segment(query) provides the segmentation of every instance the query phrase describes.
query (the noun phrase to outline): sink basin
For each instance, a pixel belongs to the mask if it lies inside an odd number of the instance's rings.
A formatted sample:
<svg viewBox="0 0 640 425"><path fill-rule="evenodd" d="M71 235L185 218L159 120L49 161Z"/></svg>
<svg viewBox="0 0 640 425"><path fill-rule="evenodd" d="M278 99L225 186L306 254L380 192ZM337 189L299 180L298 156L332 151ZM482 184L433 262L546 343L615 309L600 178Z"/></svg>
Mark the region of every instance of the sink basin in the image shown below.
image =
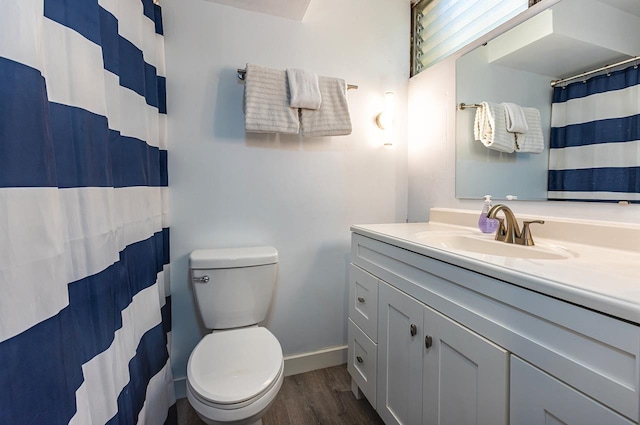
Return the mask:
<svg viewBox="0 0 640 425"><path fill-rule="evenodd" d="M434 247L460 251L464 251L488 255L526 259L533 259L556 260L571 258L575 256L570 252L558 246L540 243L533 246L526 246L507 243L481 236L462 234L456 234L433 232L424 232L416 235L417 238L423 242Z"/></svg>

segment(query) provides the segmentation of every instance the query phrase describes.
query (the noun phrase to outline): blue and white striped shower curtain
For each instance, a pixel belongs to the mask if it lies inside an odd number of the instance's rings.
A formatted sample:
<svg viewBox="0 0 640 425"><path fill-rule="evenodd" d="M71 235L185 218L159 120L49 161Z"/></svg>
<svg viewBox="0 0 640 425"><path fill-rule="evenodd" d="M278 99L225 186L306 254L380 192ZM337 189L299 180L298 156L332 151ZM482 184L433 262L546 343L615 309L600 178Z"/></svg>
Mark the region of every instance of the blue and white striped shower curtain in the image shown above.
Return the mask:
<svg viewBox="0 0 640 425"><path fill-rule="evenodd" d="M626 69L591 78L585 82L576 82L563 87L554 87L550 144L548 198L558 200L623 201L640 202L640 68L631 66Z"/></svg>
<svg viewBox="0 0 640 425"><path fill-rule="evenodd" d="M164 53L160 7L147 0L0 0L0 425L101 424L167 424L176 422L172 375L169 362L170 329L169 260L169 231L166 219L167 159Z"/></svg>

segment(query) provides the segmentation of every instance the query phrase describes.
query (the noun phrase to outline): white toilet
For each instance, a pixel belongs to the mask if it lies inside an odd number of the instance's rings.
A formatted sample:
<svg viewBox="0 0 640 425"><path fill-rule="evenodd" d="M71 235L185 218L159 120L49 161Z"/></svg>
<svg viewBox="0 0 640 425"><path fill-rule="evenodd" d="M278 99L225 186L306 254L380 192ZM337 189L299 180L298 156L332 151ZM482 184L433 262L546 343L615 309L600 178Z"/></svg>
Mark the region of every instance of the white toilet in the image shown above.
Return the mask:
<svg viewBox="0 0 640 425"><path fill-rule="evenodd" d="M257 325L265 320L275 288L278 258L278 251L272 247L251 247L247 248L195 250L190 254L190 268L196 302L201 317L206 327L214 331L201 340L190 355L187 368L187 395L188 401L203 421L209 425L220 424L260 424L263 415L274 401L283 381L283 354L278 340L265 328Z"/></svg>

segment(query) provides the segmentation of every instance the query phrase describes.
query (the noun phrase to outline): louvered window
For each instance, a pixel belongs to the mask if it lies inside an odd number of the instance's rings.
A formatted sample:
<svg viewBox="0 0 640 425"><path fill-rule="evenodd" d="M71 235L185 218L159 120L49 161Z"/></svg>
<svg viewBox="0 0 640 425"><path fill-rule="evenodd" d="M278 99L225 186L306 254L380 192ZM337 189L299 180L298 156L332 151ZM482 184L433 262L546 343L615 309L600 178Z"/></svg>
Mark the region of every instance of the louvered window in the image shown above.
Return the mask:
<svg viewBox="0 0 640 425"><path fill-rule="evenodd" d="M490 31L519 13L527 9L529 0L421 0L413 8L412 31L413 35L411 75L414 75L434 64Z"/></svg>

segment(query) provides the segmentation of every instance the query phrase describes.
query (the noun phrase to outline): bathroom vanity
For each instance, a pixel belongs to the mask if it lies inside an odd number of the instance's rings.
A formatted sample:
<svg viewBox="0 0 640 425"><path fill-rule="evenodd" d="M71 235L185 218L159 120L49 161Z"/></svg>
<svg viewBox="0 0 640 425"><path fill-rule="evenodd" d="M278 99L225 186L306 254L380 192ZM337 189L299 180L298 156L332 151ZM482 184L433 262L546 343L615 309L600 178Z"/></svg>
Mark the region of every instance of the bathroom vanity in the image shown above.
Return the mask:
<svg viewBox="0 0 640 425"><path fill-rule="evenodd" d="M348 364L354 395L366 397L386 424L455 424L516 425L559 424L594 425L637 424L640 419L640 227L545 218L547 223L535 232L536 247L518 247L495 241L474 228L476 213L433 208L430 223L352 226L348 338L349 351Z"/></svg>

